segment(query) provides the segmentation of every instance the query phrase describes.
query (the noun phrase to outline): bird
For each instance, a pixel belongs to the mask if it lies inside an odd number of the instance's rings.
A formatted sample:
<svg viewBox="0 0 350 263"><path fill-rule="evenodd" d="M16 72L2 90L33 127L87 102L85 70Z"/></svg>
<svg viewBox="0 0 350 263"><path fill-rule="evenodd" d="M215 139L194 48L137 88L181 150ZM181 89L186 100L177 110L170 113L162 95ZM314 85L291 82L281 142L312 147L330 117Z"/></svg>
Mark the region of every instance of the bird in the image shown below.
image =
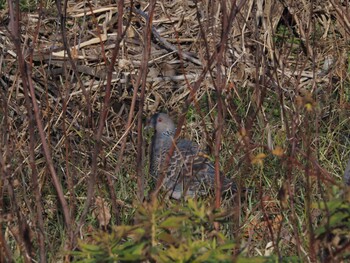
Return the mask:
<svg viewBox="0 0 350 263"><path fill-rule="evenodd" d="M185 139L179 139L174 141L174 137L176 130L175 124L167 114L163 113L156 113L148 120L147 128L153 128L154 132L150 147L150 175L156 181L163 177L162 188L165 189L171 198L178 199L190 197L192 198L205 195L214 190L215 184L215 168L205 152L201 150L198 144L192 141ZM237 190L236 184L221 173L222 193L230 189L236 192ZM167 158L169 155L174 142L173 151L171 156Z"/></svg>
<svg viewBox="0 0 350 263"><path fill-rule="evenodd" d="M349 160L346 167L344 174L343 180L344 180L345 185L350 186L350 160Z"/></svg>

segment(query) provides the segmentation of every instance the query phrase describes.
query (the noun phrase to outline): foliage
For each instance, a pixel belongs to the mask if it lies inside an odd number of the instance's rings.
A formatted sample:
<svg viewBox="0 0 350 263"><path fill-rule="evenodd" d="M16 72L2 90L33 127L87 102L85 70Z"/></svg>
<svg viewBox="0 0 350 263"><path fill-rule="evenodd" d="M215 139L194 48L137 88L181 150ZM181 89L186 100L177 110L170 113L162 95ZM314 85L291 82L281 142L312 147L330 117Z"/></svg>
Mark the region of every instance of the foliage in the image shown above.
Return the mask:
<svg viewBox="0 0 350 263"><path fill-rule="evenodd" d="M151 26L147 26L147 17L129 7L132 1L70 1L64 2L27 0L15 1L0 0L0 147L0 262L56 262L61 261L65 251L73 249L77 233L84 235L79 252L73 252L77 261L160 261L225 260L233 254L233 247L242 248L245 258L237 257L237 262L272 262L315 261L321 257L326 261L338 261L345 258L348 249L349 205L342 196L330 197L332 187L339 185L350 154L350 44L346 1L260 1L239 1L244 4L239 8L230 1L157 1ZM219 211L191 201L180 204L159 204L155 202L139 205L135 218L132 201L153 188L146 170L146 149L138 117L146 118L158 111L166 111L176 119L182 114L186 114L181 136L197 142L213 156L215 145L220 144L220 167L223 173L237 182L240 187L254 190L236 206L229 206L230 213L238 217L221 223L221 232L214 231L213 222L221 220ZM152 1L134 1L135 7L150 15ZM88 235L99 227L106 229L117 223L110 234L99 232L94 235L91 243ZM144 55L149 44L152 50L148 62ZM265 253L269 244L273 244L271 253Z"/></svg>
<svg viewBox="0 0 350 263"><path fill-rule="evenodd" d="M169 207L156 201L139 205L136 213L134 225L123 225L113 227L111 233L99 232L95 233L93 239L93 244L86 243L85 241L80 242L80 251L71 253L75 256L76 262L100 262L133 261L180 262L229 262L232 256L232 252L235 244L214 228L214 222L222 222L225 217L225 212L207 206L200 202L189 199L184 204L173 204Z"/></svg>
<svg viewBox="0 0 350 263"><path fill-rule="evenodd" d="M336 197L326 202L318 204L317 203L313 204L314 208L319 208L326 215L319 226L315 231L316 237L320 252L320 256L322 257L324 261L332 259L343 260L350 260L350 254L349 250L350 246L350 200L349 191L350 189L346 189L344 194L348 195L346 199L344 196Z"/></svg>

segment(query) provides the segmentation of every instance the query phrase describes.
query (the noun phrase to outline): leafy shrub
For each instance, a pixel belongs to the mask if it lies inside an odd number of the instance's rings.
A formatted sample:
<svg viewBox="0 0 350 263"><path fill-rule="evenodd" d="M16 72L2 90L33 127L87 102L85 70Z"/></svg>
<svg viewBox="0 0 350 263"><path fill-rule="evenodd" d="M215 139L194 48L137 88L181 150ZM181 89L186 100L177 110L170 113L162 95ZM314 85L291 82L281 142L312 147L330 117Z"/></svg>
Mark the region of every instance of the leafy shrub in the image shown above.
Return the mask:
<svg viewBox="0 0 350 263"><path fill-rule="evenodd" d="M349 260L350 258L350 201L349 203L350 198L337 197L330 200L326 202L318 204L314 204L314 208L318 206L323 211L325 215L320 225L315 232L317 240L317 245L320 252L319 255L323 262L325 262L336 259L340 261L343 260ZM350 191L347 188L346 191Z"/></svg>
<svg viewBox="0 0 350 263"><path fill-rule="evenodd" d="M184 204L173 204L169 207L156 201L140 205L137 210L135 218L135 224L132 226L128 225L114 226L111 233L99 232L94 234L93 239L93 244L80 242L80 251L71 252L75 257L76 262L114 262L119 261L138 262L142 261L165 262L228 262L232 260L232 252L235 244L231 241L227 240L221 232L215 230L214 226L214 222L222 221L225 217L225 213L206 206L202 203L190 199Z"/></svg>

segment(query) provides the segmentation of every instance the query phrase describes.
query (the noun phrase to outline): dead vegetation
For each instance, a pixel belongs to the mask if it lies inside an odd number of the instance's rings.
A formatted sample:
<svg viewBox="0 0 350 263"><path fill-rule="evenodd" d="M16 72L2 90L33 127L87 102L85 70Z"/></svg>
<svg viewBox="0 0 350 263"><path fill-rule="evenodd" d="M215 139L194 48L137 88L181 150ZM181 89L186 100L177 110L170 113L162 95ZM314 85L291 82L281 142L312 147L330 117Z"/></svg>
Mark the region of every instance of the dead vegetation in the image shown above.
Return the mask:
<svg viewBox="0 0 350 263"><path fill-rule="evenodd" d="M320 235L317 231L320 224L329 224L330 212L321 205L338 196L342 186L341 177L350 154L350 42L350 7L348 1L272 1L241 0L237 1L193 1L107 2L41 2L34 5L9 1L0 12L0 131L0 252L0 261L30 260L53 261L64 257L63 251L76 249L77 239L87 239L96 228L108 229L111 225L132 224L135 200L144 200L152 190L147 171L147 150L142 128L145 118L158 111L164 111L177 118L183 136L190 138L207 147L213 159L229 177L235 177L239 185L257 190L234 207L236 228L226 234L242 243L244 257L273 254L281 258L295 254L301 261L343 260L350 246L343 233L336 243L333 238L339 236L329 227Z"/></svg>

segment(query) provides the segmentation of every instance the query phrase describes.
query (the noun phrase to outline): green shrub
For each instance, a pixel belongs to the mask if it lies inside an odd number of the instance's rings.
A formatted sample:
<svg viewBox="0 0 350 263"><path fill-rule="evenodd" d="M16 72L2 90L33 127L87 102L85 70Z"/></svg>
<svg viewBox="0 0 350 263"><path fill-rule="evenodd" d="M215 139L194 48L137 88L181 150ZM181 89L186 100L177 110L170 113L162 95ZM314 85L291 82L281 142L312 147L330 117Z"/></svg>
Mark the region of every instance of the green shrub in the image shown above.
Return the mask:
<svg viewBox="0 0 350 263"><path fill-rule="evenodd" d="M221 232L215 230L214 226L214 222L218 222L223 220L226 215L222 212L191 199L182 204L174 204L169 207L156 201L140 205L135 216L135 224L132 226L128 225L114 226L111 233L99 232L94 234L93 239L93 244L88 244L83 241L80 244L80 251L72 252L76 262L107 262L126 261L130 262L134 261L177 262L229 262L232 258L232 251L234 247L234 242L227 240Z"/></svg>

